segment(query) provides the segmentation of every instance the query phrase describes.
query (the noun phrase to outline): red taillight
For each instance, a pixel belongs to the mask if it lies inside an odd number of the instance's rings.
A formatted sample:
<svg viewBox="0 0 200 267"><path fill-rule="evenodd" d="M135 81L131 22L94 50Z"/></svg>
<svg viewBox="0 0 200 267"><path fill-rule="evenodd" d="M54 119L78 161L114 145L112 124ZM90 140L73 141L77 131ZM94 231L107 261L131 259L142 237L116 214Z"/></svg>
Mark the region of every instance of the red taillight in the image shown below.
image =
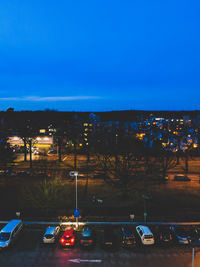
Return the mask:
<svg viewBox="0 0 200 267"><path fill-rule="evenodd" d="M89 240L90 243L92 243L92 240Z"/></svg>
<svg viewBox="0 0 200 267"><path fill-rule="evenodd" d="M66 235L66 238L69 238L69 235Z"/></svg>
<svg viewBox="0 0 200 267"><path fill-rule="evenodd" d="M73 237L70 239L70 243L73 244L75 242L75 238Z"/></svg>
<svg viewBox="0 0 200 267"><path fill-rule="evenodd" d="M62 244L63 244L65 240L63 239L65 238L61 238L60 241Z"/></svg>

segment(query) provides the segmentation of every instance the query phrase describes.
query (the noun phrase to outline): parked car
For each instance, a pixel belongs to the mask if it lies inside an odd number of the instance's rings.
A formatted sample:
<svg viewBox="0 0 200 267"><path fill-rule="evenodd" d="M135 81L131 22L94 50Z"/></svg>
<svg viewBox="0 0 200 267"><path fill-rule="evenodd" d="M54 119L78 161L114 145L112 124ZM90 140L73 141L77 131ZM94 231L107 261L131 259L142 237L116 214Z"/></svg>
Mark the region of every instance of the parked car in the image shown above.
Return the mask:
<svg viewBox="0 0 200 267"><path fill-rule="evenodd" d="M60 227L58 225L57 227L53 226L52 227L51 226L47 227L47 228L43 237L43 243L55 243L56 240L60 231Z"/></svg>
<svg viewBox="0 0 200 267"><path fill-rule="evenodd" d="M169 244L171 243L173 239L172 237L172 233L169 226L160 226L155 230L154 235L156 242L164 244Z"/></svg>
<svg viewBox="0 0 200 267"><path fill-rule="evenodd" d="M17 171L16 172L16 176L19 177L29 177L31 175L29 171L21 170Z"/></svg>
<svg viewBox="0 0 200 267"><path fill-rule="evenodd" d="M0 248L7 248L9 246L14 243L14 242L18 237L23 228L23 225L22 220L11 220L2 230L1 228L0 235Z"/></svg>
<svg viewBox="0 0 200 267"><path fill-rule="evenodd" d="M75 232L73 228L68 228L70 229L66 229L64 233L60 239L59 241L61 246L64 247L73 247L75 245L76 237Z"/></svg>
<svg viewBox="0 0 200 267"><path fill-rule="evenodd" d="M51 154L57 154L57 150L56 149L51 149L53 150L49 150L47 153L48 155Z"/></svg>
<svg viewBox="0 0 200 267"><path fill-rule="evenodd" d="M93 178L96 179L105 179L107 177L105 172L100 170L96 170L95 172L94 170Z"/></svg>
<svg viewBox="0 0 200 267"><path fill-rule="evenodd" d="M187 176L183 174L178 174L174 176L174 181L191 181L191 179Z"/></svg>
<svg viewBox="0 0 200 267"><path fill-rule="evenodd" d="M193 230L193 234L191 239L190 240L190 244L194 246L200 246L200 229L194 228Z"/></svg>
<svg viewBox="0 0 200 267"><path fill-rule="evenodd" d="M155 242L153 234L149 228L149 227L141 225L140 225L136 227L136 230L138 234L139 238L139 239L143 245L153 245Z"/></svg>
<svg viewBox="0 0 200 267"><path fill-rule="evenodd" d="M33 153L35 155L40 155L41 153L38 149L36 150L34 150Z"/></svg>
<svg viewBox="0 0 200 267"><path fill-rule="evenodd" d="M137 245L136 244L136 236L134 231L133 228L127 226L123 226L125 227L122 227L122 245L126 247L129 246Z"/></svg>
<svg viewBox="0 0 200 267"><path fill-rule="evenodd" d="M115 232L112 226L105 226L103 230L103 231L101 239L101 243L104 248L114 248L117 244L117 237Z"/></svg>
<svg viewBox="0 0 200 267"><path fill-rule="evenodd" d="M95 241L95 235L94 230L88 227L86 227L85 229L84 227L80 240L80 245L83 247L92 247L94 245Z"/></svg>
<svg viewBox="0 0 200 267"><path fill-rule="evenodd" d="M174 240L179 244L190 244L194 236L194 231L188 227L178 226L170 226L170 229L172 233Z"/></svg>

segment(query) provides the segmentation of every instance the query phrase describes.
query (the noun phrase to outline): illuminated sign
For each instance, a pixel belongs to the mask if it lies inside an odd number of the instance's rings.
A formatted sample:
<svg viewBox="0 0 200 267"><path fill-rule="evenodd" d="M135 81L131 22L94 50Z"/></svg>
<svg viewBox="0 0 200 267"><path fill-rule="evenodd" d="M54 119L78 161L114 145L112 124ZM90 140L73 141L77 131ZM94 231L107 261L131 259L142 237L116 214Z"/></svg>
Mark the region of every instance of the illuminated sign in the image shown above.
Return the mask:
<svg viewBox="0 0 200 267"><path fill-rule="evenodd" d="M34 138L33 139L34 143L39 144L53 144L53 137L51 136L38 136ZM9 137L8 140L9 143L13 145L22 145L23 143L23 142L22 138L21 138L17 136L12 136L14 137Z"/></svg>

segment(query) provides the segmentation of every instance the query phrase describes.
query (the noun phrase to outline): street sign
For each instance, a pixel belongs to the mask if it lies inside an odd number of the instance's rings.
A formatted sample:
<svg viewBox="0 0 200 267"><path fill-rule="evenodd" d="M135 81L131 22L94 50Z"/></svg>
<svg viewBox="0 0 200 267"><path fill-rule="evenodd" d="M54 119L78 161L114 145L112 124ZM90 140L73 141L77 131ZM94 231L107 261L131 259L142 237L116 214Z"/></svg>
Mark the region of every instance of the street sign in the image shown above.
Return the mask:
<svg viewBox="0 0 200 267"><path fill-rule="evenodd" d="M144 212L144 216L146 217L147 216L147 212Z"/></svg>
<svg viewBox="0 0 200 267"><path fill-rule="evenodd" d="M80 213L79 215L79 209L74 209L74 216L75 218L79 218Z"/></svg>

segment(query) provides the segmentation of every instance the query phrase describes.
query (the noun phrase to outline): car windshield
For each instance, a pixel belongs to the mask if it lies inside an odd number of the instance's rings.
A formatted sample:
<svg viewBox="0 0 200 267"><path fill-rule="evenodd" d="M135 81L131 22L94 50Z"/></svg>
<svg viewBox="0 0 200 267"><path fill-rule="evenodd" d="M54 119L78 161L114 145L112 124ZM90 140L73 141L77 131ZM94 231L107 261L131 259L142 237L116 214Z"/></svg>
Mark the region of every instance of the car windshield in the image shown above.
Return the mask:
<svg viewBox="0 0 200 267"><path fill-rule="evenodd" d="M65 236L62 237L66 240L70 240L72 237L72 235L69 236L69 235Z"/></svg>
<svg viewBox="0 0 200 267"><path fill-rule="evenodd" d="M183 228L177 228L176 231L177 235L184 237L189 236L192 234L191 230Z"/></svg>
<svg viewBox="0 0 200 267"><path fill-rule="evenodd" d="M129 236L133 236L134 234L133 229L132 229L128 227L124 228L123 227L122 231L124 235Z"/></svg>
<svg viewBox="0 0 200 267"><path fill-rule="evenodd" d="M10 237L10 233L0 233L0 241L8 241Z"/></svg>
<svg viewBox="0 0 200 267"><path fill-rule="evenodd" d="M47 239L49 239L53 238L53 235L52 234L49 234L45 235L46 240Z"/></svg>
<svg viewBox="0 0 200 267"><path fill-rule="evenodd" d="M145 235L144 238L147 239L152 239L154 237L151 235Z"/></svg>

